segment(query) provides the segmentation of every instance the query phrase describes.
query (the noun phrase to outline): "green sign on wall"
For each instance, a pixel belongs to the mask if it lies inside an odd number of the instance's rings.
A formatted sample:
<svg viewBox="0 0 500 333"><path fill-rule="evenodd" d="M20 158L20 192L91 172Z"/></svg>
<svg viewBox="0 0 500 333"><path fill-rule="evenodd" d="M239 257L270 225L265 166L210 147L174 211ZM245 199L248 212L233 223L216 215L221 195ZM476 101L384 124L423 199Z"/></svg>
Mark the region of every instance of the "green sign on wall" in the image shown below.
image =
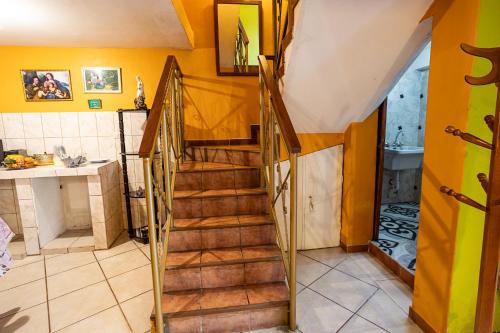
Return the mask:
<svg viewBox="0 0 500 333"><path fill-rule="evenodd" d="M88 102L89 109L100 109L102 108L102 104L100 99L89 99Z"/></svg>

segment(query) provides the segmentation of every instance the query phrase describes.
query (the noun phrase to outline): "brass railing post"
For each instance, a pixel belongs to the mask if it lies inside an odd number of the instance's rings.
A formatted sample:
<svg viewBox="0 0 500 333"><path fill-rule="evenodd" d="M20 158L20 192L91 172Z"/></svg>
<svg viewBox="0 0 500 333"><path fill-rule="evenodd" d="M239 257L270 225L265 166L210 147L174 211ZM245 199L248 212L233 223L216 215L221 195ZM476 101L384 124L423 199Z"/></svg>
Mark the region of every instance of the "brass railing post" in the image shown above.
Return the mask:
<svg viewBox="0 0 500 333"><path fill-rule="evenodd" d="M289 325L290 330L295 331L296 329L296 265L297 243L297 153L291 153L290 156L290 246L289 250L290 266L289 289L290 287L290 302Z"/></svg>
<svg viewBox="0 0 500 333"><path fill-rule="evenodd" d="M271 102L269 104L269 111L267 128L269 137L268 138L268 160L269 166L268 173L269 171L268 178L268 192L270 208L271 209L273 208L274 196L274 141L275 137L274 130L275 130L274 125L274 116Z"/></svg>
<svg viewBox="0 0 500 333"><path fill-rule="evenodd" d="M155 305L155 312L156 332L162 333L163 331L162 298L162 290L159 272L160 272L157 248L157 243L155 225L155 215L154 198L153 179L151 157L143 158L143 165L147 212L148 220L148 229L150 245L151 264L153 281L153 286Z"/></svg>

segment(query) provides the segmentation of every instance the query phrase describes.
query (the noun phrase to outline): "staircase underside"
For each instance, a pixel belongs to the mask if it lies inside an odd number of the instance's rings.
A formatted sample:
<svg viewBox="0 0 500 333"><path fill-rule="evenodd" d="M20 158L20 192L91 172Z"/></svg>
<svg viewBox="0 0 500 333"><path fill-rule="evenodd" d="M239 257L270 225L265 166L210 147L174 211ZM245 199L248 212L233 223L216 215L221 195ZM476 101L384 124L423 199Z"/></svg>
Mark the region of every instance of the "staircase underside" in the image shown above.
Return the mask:
<svg viewBox="0 0 500 333"><path fill-rule="evenodd" d="M260 153L257 145L243 146L219 146L189 147L187 154L190 161L184 162L176 176L174 198L174 222L171 228L168 243L168 252L164 279L163 314L170 333L213 332L240 332L287 325L289 293L280 250L276 243L276 230L274 222L268 215L268 200L266 191L260 188Z"/></svg>

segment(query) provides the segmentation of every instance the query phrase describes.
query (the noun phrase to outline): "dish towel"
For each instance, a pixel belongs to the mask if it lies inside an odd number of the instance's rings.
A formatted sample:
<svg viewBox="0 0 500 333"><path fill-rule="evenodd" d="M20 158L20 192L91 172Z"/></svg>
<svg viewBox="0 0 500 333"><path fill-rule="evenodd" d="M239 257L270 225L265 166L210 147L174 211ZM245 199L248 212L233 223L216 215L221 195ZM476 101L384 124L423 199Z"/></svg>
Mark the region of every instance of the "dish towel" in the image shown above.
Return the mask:
<svg viewBox="0 0 500 333"><path fill-rule="evenodd" d="M11 230L5 221L0 217L0 277L6 274L7 271L11 268L12 264L12 260L10 255L8 251L8 245L10 241L11 241L15 234Z"/></svg>

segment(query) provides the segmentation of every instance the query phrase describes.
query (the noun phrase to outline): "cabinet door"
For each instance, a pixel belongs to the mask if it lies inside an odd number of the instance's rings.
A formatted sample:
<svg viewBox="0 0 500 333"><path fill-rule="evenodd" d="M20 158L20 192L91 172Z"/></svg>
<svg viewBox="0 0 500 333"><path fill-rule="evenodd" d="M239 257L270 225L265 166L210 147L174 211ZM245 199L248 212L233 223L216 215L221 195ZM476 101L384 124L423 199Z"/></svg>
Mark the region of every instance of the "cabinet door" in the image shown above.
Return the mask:
<svg viewBox="0 0 500 333"><path fill-rule="evenodd" d="M299 233L299 247L302 249L309 249L339 246L340 242L341 212L343 152L343 147L340 145L310 154L304 156L304 172L302 202L303 217L302 222L301 233Z"/></svg>

